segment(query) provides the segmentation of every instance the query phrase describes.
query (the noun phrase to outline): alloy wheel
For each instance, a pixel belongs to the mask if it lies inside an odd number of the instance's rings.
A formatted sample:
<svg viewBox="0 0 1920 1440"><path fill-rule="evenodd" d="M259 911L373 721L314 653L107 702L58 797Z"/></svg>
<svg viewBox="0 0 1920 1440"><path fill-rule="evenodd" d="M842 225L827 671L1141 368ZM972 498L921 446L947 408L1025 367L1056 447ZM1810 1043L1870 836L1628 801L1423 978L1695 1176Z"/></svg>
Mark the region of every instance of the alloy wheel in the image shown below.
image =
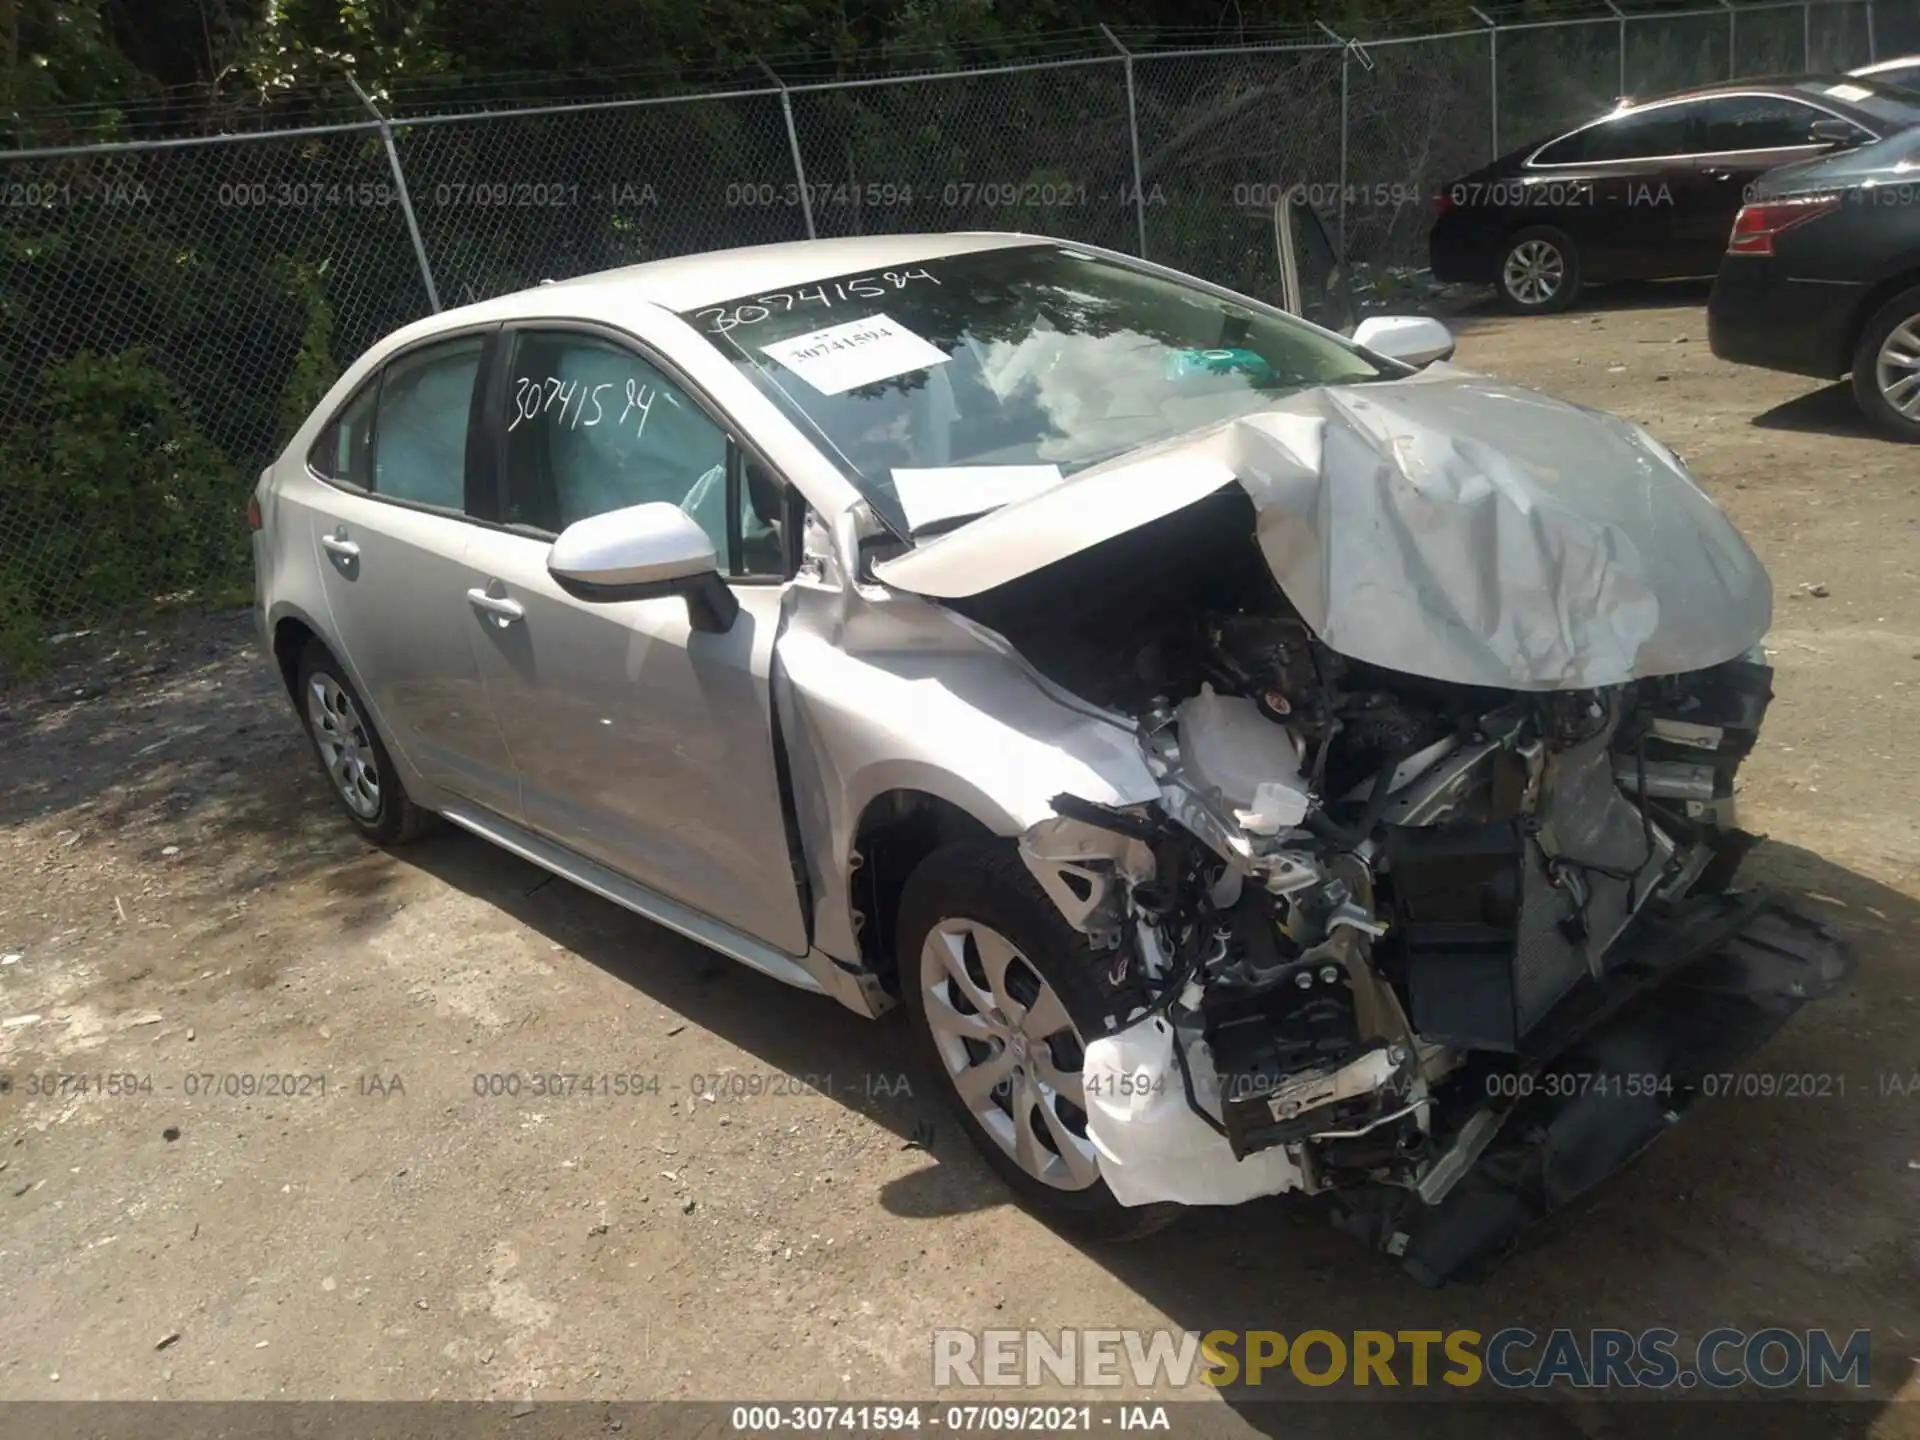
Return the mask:
<svg viewBox="0 0 1920 1440"><path fill-rule="evenodd" d="M1875 364L1875 384L1893 411L1909 419L1920 420L1920 315L1915 315L1893 329L1880 347Z"/></svg>
<svg viewBox="0 0 1920 1440"><path fill-rule="evenodd" d="M1012 942L983 923L948 918L929 931L919 960L925 1015L942 1062L963 1104L983 1129L1027 1175L1057 1190L1085 1190L1101 1178L1093 1146L1087 1135L1083 1075L1084 1045L1059 996Z"/></svg>
<svg viewBox="0 0 1920 1440"><path fill-rule="evenodd" d="M1531 307L1547 304L1558 294L1565 280L1565 259L1557 247L1544 239L1531 239L1516 245L1509 254L1503 267L1502 282L1508 294L1518 303Z"/></svg>
<svg viewBox="0 0 1920 1440"><path fill-rule="evenodd" d="M382 805L378 769L371 733L349 693L330 675L320 670L310 676L306 709L323 764L351 812L370 822L378 817Z"/></svg>

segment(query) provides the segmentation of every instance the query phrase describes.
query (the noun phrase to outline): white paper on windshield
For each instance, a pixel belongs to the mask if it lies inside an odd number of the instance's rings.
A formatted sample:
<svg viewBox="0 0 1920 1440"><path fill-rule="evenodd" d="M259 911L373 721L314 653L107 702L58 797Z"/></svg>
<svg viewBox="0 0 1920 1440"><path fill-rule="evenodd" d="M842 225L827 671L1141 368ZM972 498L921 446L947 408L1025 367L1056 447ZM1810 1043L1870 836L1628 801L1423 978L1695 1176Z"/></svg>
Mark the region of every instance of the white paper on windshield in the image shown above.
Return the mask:
<svg viewBox="0 0 1920 1440"><path fill-rule="evenodd" d="M891 471L896 495L910 530L918 530L944 519L977 515L1035 496L1060 484L1063 478L1058 465L960 466L936 468L896 468Z"/></svg>
<svg viewBox="0 0 1920 1440"><path fill-rule="evenodd" d="M920 370L949 360L946 352L881 314L835 325L764 345L760 349L823 394L840 394L857 387Z"/></svg>

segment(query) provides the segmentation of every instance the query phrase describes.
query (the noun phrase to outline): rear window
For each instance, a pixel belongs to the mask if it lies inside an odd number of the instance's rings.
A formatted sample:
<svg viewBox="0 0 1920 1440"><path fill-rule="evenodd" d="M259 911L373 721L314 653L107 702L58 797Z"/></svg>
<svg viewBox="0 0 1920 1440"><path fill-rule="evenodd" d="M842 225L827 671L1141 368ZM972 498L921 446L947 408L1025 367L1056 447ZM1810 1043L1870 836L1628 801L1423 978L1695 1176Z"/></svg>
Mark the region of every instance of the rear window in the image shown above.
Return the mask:
<svg viewBox="0 0 1920 1440"><path fill-rule="evenodd" d="M309 453L308 462L314 472L330 480L364 489L371 488L373 422L377 404L379 383L377 375L348 404L317 440Z"/></svg>

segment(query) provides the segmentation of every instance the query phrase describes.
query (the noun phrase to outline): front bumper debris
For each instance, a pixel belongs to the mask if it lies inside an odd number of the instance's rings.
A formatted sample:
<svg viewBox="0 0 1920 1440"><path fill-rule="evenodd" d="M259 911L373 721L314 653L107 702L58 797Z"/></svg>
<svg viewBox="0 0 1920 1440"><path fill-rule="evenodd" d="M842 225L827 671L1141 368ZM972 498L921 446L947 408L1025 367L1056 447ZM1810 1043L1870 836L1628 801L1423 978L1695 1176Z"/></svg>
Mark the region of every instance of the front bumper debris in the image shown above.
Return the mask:
<svg viewBox="0 0 1920 1440"><path fill-rule="evenodd" d="M1454 1145L1461 1158L1443 1155L1417 1194L1379 1188L1341 1194L1337 1200L1337 1221L1401 1260L1406 1271L1428 1286L1477 1277L1534 1223L1573 1203L1627 1165L1714 1088L1710 1077L1740 1067L1802 1004L1831 995L1852 974L1853 957L1832 929L1755 897L1720 897L1718 917L1704 906L1643 949L1622 937L1635 958L1621 973L1616 993L1572 1014L1553 1058L1510 1073L1460 1129Z"/></svg>

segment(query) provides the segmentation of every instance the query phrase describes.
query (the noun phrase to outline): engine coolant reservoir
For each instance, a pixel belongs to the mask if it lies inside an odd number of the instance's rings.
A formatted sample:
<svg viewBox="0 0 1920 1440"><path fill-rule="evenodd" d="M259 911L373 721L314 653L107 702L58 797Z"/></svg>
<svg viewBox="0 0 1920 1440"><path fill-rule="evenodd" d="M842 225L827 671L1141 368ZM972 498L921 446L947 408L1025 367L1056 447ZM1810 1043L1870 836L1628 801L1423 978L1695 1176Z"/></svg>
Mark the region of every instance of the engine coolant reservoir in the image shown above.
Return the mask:
<svg viewBox="0 0 1920 1440"><path fill-rule="evenodd" d="M1299 823L1309 807L1309 792L1300 775L1302 752L1292 732L1264 716L1252 699L1219 695L1209 684L1175 710L1182 757L1189 774L1202 789L1216 789L1235 810L1241 825L1260 834Z"/></svg>

